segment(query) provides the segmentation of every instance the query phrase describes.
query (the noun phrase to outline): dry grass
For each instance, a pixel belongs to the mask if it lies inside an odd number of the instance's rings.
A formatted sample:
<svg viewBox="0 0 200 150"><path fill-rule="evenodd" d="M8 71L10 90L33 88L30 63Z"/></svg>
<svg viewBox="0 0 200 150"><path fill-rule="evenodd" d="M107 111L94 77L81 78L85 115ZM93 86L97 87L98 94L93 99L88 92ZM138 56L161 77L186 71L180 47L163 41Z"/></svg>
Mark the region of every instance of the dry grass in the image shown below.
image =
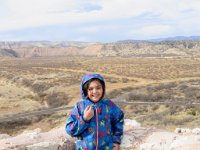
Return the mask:
<svg viewBox="0 0 200 150"><path fill-rule="evenodd" d="M68 105L73 105L80 99L79 84L81 77L86 73L96 72L102 74L105 78L107 87L106 92L108 97L114 98L126 92L131 92L127 100L132 101L165 101L166 99L188 101L200 101L199 82L200 84L200 59L198 58L193 59L189 58L121 58L113 57L107 58L85 57L53 57L43 58L37 57L39 58L25 58L15 59L5 58L0 60L0 112L1 116L9 114L40 109L47 107L56 107ZM161 125L155 120L167 118L169 122L173 122L174 118L169 115L176 115L176 110L174 113L174 108L159 106L121 106L125 111L127 117L133 118L137 117L144 125L164 126L165 119ZM182 111L185 112L186 116L191 116L193 119L199 115L199 109L196 116L193 117L194 111L183 108ZM59 123L52 123L58 119L51 121L45 117L36 123L38 123L45 119L47 126L51 127ZM170 116L163 116L159 114L163 111L167 111L163 113ZM63 122L66 117L62 116ZM150 119L144 120L145 116ZM179 123L184 121L175 121L175 123L179 122ZM195 121L197 125L200 121ZM188 124L187 119L185 119Z"/></svg>
<svg viewBox="0 0 200 150"><path fill-rule="evenodd" d="M144 87L138 88L133 89L129 94L126 99L128 101L141 101L160 102L170 102L168 101L175 102L185 102L186 104L190 102L197 102L197 104L200 100L200 79L197 80L176 82L163 83L150 85Z"/></svg>

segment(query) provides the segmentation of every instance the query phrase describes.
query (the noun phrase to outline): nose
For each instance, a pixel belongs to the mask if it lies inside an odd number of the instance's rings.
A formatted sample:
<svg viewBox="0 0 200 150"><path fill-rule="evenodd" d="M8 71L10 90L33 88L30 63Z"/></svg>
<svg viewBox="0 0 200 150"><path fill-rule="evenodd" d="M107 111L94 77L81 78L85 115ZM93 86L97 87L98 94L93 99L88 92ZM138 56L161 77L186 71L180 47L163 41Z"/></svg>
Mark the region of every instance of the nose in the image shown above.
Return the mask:
<svg viewBox="0 0 200 150"><path fill-rule="evenodd" d="M97 91L98 90L94 88L93 93L96 93Z"/></svg>

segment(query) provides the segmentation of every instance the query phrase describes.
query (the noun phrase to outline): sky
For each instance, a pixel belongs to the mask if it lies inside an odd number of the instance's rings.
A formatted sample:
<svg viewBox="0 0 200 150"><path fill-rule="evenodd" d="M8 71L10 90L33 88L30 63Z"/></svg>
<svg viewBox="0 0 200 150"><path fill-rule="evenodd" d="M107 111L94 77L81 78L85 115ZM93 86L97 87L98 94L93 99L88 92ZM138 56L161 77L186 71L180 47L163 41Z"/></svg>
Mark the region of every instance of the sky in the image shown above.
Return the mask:
<svg viewBox="0 0 200 150"><path fill-rule="evenodd" d="M57 41L73 41L96 42L113 42L121 40L144 40L180 36L200 36L200 0L0 0L0 41L38 41L42 40Z"/></svg>

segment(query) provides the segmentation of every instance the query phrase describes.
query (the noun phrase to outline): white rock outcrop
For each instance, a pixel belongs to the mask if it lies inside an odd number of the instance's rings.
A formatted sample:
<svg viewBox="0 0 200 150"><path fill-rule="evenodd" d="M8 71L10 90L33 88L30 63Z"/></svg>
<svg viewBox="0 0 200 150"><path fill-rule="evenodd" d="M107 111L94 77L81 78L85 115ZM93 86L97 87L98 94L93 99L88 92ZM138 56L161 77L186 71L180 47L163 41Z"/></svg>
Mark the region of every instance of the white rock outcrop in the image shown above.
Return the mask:
<svg viewBox="0 0 200 150"><path fill-rule="evenodd" d="M200 134L200 128L188 129L190 128L176 128L175 131L175 133L190 134L194 134L196 135Z"/></svg>
<svg viewBox="0 0 200 150"><path fill-rule="evenodd" d="M5 139L10 137L10 135L6 134L0 134L0 140Z"/></svg>
<svg viewBox="0 0 200 150"><path fill-rule="evenodd" d="M200 135L188 135L180 134L169 132L164 131L162 132L154 132L146 138L145 142L144 143L140 145L140 150L199 150L200 148Z"/></svg>
<svg viewBox="0 0 200 150"><path fill-rule="evenodd" d="M153 128L147 128L141 127L140 123L134 120L125 119L124 130L124 135L121 146L121 150L133 150L134 148L142 150L200 150L200 129L198 128L193 129L183 128L178 128L173 132L169 132L160 130ZM37 129L30 131L25 131L21 134L14 137L10 137L9 135L3 134L0 135L0 150L75 150L75 140L66 134L65 130L64 125L62 127L56 128L48 132L41 132L41 129Z"/></svg>
<svg viewBox="0 0 200 150"><path fill-rule="evenodd" d="M58 150L59 146L59 144L54 142L42 142L40 143L35 144L27 146L26 145L27 150Z"/></svg>
<svg viewBox="0 0 200 150"><path fill-rule="evenodd" d="M63 127L59 127L61 128L55 128L48 132L41 132L41 130L40 129L36 129L32 131L25 131L21 134L14 137L7 138L0 140L0 150L7 150L11 149L20 150L24 150L29 148L31 150L35 148L36 146L39 150L39 148L42 150L46 148L47 149L52 149L58 150L58 146L63 147L63 143L69 139L71 139L72 142L70 143L74 143L73 139L68 136L65 131L65 128Z"/></svg>

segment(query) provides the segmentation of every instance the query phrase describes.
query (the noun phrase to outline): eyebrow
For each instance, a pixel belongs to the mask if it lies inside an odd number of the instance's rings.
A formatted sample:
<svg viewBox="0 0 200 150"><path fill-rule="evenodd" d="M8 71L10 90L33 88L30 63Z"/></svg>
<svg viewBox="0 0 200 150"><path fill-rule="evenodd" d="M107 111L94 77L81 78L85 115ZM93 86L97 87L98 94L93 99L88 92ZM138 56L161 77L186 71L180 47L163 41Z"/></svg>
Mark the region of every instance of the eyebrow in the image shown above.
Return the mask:
<svg viewBox="0 0 200 150"><path fill-rule="evenodd" d="M102 87L102 85L100 83L99 85L90 87L87 89L98 87Z"/></svg>

